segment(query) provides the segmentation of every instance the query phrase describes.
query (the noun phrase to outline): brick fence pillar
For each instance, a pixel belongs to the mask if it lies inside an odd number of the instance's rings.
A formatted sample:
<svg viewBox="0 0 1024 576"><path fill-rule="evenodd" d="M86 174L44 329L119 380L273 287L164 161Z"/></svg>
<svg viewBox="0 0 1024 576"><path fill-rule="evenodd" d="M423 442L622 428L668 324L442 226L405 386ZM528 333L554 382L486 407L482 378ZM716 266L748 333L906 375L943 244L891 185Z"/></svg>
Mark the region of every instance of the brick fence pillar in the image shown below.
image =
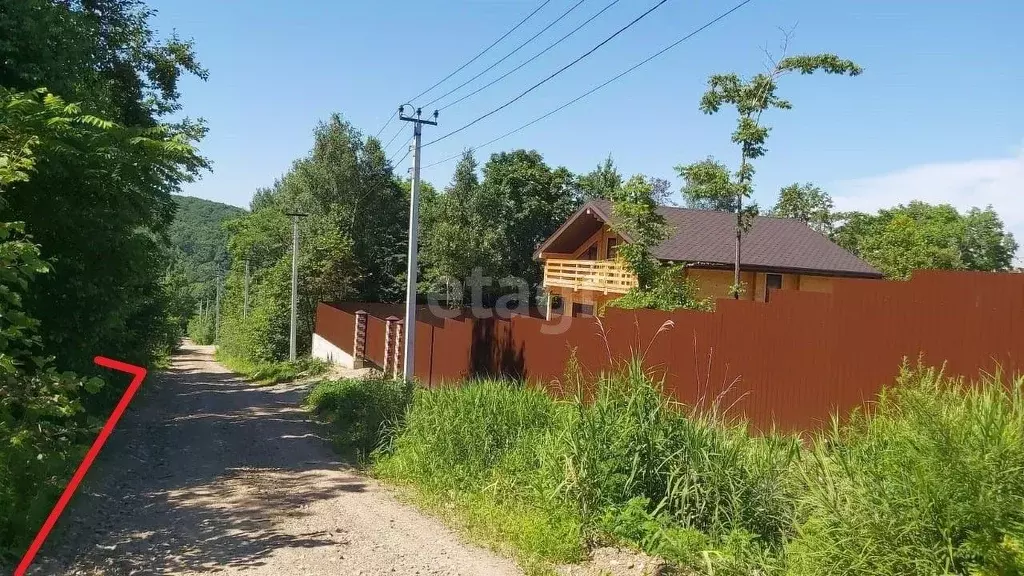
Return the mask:
<svg viewBox="0 0 1024 576"><path fill-rule="evenodd" d="M353 356L353 368L359 369L365 366L366 338L367 312L363 310L358 310L355 314L354 340L352 358Z"/></svg>
<svg viewBox="0 0 1024 576"><path fill-rule="evenodd" d="M403 353L403 331L404 325L403 320L398 319L395 323L395 337L393 347L395 352L394 353L393 378L398 379L404 372L404 368L403 364L404 360Z"/></svg>
<svg viewBox="0 0 1024 576"><path fill-rule="evenodd" d="M386 325L385 333L384 352L384 359L382 367L384 373L387 374L394 363L396 352L394 345L394 327L399 318L394 316L390 316L385 319Z"/></svg>

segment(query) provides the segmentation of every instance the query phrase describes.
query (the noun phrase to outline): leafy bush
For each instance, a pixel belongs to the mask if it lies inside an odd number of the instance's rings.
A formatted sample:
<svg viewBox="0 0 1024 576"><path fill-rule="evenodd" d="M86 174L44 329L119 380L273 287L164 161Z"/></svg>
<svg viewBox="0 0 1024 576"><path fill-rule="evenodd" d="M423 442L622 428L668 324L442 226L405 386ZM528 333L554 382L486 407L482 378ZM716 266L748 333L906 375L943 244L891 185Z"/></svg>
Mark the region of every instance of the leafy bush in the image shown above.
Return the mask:
<svg viewBox="0 0 1024 576"><path fill-rule="evenodd" d="M215 335L215 320L212 314L205 313L191 317L188 322L187 334L194 343L201 345L210 345L214 343Z"/></svg>
<svg viewBox="0 0 1024 576"><path fill-rule="evenodd" d="M380 378L326 380L316 385L307 398L307 405L318 415L332 424L335 442L341 449L353 451L358 458L363 459L379 447L385 436L386 431L397 429L412 398L412 386L405 382Z"/></svg>
<svg viewBox="0 0 1024 576"><path fill-rule="evenodd" d="M52 359L42 355L38 321L22 310L22 295L36 274L48 273L50 267L39 258L39 249L24 236L22 223L0 223L0 560L22 551L23 547L42 523L63 487L73 468L84 453L96 424L85 417L82 397L100 390L104 382L97 378L83 379L70 372L58 372L52 365Z"/></svg>
<svg viewBox="0 0 1024 576"><path fill-rule="evenodd" d="M709 311L714 310L714 300L708 297L704 298L699 297L696 283L691 279L686 278L683 265L659 267L653 274L654 278L650 286L646 289L638 287L631 289L628 293L607 302L607 306L626 309L655 309L669 311L681 308L686 309Z"/></svg>
<svg viewBox="0 0 1024 576"><path fill-rule="evenodd" d="M870 413L857 413L849 424L823 435L805 461L799 537L790 544L788 554L791 572L798 575L941 574L1024 575L1024 378L1005 386L1000 375L984 377L973 387L933 369L903 370L896 387L883 393Z"/></svg>

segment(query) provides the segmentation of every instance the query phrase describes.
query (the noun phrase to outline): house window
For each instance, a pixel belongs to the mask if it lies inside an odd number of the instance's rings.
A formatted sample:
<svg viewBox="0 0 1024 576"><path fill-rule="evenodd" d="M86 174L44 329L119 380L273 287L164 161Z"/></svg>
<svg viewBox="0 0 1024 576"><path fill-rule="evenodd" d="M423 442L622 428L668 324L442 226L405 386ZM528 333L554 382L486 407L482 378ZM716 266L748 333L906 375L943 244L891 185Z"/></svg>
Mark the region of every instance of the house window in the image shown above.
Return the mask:
<svg viewBox="0 0 1024 576"><path fill-rule="evenodd" d="M770 294L772 290L782 289L782 274L770 274L766 274L765 291L765 302L770 301Z"/></svg>
<svg viewBox="0 0 1024 576"><path fill-rule="evenodd" d="M611 260L616 258L617 254L617 238L612 237L607 239L607 259Z"/></svg>
<svg viewBox="0 0 1024 576"><path fill-rule="evenodd" d="M594 312L594 304L573 303L572 314L573 317L586 316L593 316Z"/></svg>
<svg viewBox="0 0 1024 576"><path fill-rule="evenodd" d="M597 244L592 244L583 255L583 259L588 260L597 260L598 252L598 248Z"/></svg>

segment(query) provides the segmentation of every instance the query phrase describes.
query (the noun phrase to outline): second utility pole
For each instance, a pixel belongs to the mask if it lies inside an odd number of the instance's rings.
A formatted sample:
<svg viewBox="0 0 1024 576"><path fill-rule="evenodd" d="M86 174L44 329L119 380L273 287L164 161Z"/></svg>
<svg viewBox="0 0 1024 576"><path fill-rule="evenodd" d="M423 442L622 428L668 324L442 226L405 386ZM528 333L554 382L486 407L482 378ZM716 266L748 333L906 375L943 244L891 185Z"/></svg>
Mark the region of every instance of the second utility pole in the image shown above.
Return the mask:
<svg viewBox="0 0 1024 576"><path fill-rule="evenodd" d="M285 214L292 217L293 223L292 277L291 290L290 330L289 349L289 360L296 361L297 351L296 341L297 337L297 279L298 263L299 241L299 232L298 225L300 217L305 217L307 214L295 212Z"/></svg>
<svg viewBox="0 0 1024 576"><path fill-rule="evenodd" d="M438 111L433 112L433 120L425 120L421 118L421 109L415 109L415 116L404 116L404 107L402 105L399 109L399 119L414 124L412 177L410 199L406 307L404 333L404 344L402 357L404 361L403 375L406 382L413 379L415 343L416 308L418 259L418 225L421 154L421 133L423 124L437 126Z"/></svg>
<svg viewBox="0 0 1024 576"><path fill-rule="evenodd" d="M247 257L244 264L244 273L243 296L243 319L246 319L249 305L249 260Z"/></svg>
<svg viewBox="0 0 1024 576"><path fill-rule="evenodd" d="M221 272L218 271L215 290L215 331L214 344L219 340L219 323L221 278Z"/></svg>

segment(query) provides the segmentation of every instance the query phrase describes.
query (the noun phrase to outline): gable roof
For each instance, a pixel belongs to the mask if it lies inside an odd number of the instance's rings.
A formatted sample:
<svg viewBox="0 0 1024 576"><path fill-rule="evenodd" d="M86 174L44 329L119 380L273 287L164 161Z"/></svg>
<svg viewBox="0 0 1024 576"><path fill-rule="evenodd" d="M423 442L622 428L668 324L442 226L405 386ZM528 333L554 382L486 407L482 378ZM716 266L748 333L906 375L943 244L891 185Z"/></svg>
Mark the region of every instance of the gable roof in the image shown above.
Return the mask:
<svg viewBox="0 0 1024 576"><path fill-rule="evenodd" d="M837 245L799 220L773 217L756 216L750 230L743 236L741 269L773 270L862 277L883 277L880 272L850 252ZM671 230L671 236L652 250L652 255L663 261L685 262L695 265L727 266L733 264L735 245L735 214L727 212L660 206L658 211L665 219ZM540 256L562 236L577 238L594 223L611 223L612 206L611 201L601 199L588 202L541 245L536 254ZM628 242L628 235L620 233Z"/></svg>

